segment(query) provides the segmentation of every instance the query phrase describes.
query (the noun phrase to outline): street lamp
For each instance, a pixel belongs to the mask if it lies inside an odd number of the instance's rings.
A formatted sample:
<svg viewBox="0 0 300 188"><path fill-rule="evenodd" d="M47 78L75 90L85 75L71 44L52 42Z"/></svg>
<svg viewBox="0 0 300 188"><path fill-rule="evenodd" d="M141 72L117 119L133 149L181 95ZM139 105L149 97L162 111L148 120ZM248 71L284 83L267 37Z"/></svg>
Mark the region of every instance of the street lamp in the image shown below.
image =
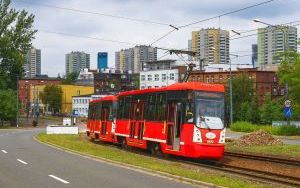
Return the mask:
<svg viewBox="0 0 300 188"><path fill-rule="evenodd" d="M232 99L233 101L232 97L233 99L232 94L232 73L231 62L231 58L229 58L229 67L230 65L229 70L230 71L229 74L230 74L229 79L229 88L230 92L229 90L230 94L230 126L233 122L233 103ZM229 54L229 56L232 55L230 56L235 56L237 59L238 55L234 54ZM233 30L231 31L234 32L236 34L240 35L240 33ZM214 49L216 48L212 47L209 49L216 50Z"/></svg>
<svg viewBox="0 0 300 188"><path fill-rule="evenodd" d="M232 97L233 99L232 94L232 72L231 63L232 65L231 60L231 58L229 58L230 68L230 81L229 85L230 89L230 125L232 125L233 121L233 103L232 99L233 101ZM237 58L238 58L238 55L232 54L228 54L234 56Z"/></svg>

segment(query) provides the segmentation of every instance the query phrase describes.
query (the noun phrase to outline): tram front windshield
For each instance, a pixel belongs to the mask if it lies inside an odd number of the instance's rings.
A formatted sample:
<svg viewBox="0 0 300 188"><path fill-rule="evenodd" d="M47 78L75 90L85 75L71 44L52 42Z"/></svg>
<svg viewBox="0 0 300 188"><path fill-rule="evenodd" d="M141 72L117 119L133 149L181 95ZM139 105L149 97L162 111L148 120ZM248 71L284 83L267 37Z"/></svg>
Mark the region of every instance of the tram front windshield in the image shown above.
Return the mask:
<svg viewBox="0 0 300 188"><path fill-rule="evenodd" d="M223 93L203 92L196 92L195 95L195 112L194 121L197 127L201 128L210 129L223 129L224 127L224 95Z"/></svg>

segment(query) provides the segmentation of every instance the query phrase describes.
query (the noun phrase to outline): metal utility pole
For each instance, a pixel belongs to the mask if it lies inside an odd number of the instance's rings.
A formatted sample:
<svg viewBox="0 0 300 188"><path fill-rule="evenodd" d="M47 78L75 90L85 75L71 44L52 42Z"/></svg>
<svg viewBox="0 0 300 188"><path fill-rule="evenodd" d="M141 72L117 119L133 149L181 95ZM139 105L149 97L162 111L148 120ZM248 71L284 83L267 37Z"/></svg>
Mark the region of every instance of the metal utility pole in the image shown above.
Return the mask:
<svg viewBox="0 0 300 188"><path fill-rule="evenodd" d="M16 100L16 126L18 129L19 125L19 96L18 98L19 92L19 87L18 89L19 85L18 83L19 79L19 76L16 76L16 80L17 84L16 83L17 87L17 91L16 89L17 93Z"/></svg>
<svg viewBox="0 0 300 188"><path fill-rule="evenodd" d="M195 57L197 53L193 51L179 50L169 50L170 54L174 53L177 54L186 54L194 57L194 55ZM197 66L193 63L190 63L189 62L187 71L182 81L185 82L187 82L191 73L192 72L194 67L195 67ZM202 64L201 61L200 59L200 64ZM200 66L200 70L201 68L203 66Z"/></svg>

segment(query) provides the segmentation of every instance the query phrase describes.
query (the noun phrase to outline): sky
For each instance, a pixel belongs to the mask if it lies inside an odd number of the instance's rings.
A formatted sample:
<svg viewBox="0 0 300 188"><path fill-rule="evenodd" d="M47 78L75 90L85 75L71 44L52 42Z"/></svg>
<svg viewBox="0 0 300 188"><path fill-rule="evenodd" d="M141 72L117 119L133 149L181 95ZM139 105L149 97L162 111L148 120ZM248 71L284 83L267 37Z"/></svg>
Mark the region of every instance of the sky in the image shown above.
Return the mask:
<svg viewBox="0 0 300 188"><path fill-rule="evenodd" d="M211 27L242 32L250 30L255 30L251 32L243 33L239 36L234 36L234 33L229 33L231 38L255 34L257 28L265 26L261 24L253 22L253 19L258 19L271 24L282 24L297 21L293 24L300 24L300 0L275 0L269 3L232 14L224 16L218 17L219 15L262 2L267 0L83 0L49 0L45 1L33 0L12 0L12 7L19 10L24 9L35 16L34 28L38 30L32 43L35 48L41 49L42 57L42 74L47 74L50 76L65 75L65 54L75 51L83 51L91 55L91 68L95 69L97 65L97 52L108 52L108 61L109 67L114 67L115 57L115 52L123 49L132 47L136 44L149 45L172 29L169 24L173 25L177 27L198 21L217 16L218 18L210 20L176 30L166 37L153 44L153 46L171 49L186 49L188 45L188 41L191 37L191 32L205 28ZM241 57L232 59L232 63L237 63L244 64L251 63L251 45L256 43L256 35L247 37L230 41L230 53L238 55ZM172 55L167 55L166 51L158 50L158 57L177 59L179 57ZM131 20L125 19L119 17L131 18ZM148 20L141 22L136 20Z"/></svg>

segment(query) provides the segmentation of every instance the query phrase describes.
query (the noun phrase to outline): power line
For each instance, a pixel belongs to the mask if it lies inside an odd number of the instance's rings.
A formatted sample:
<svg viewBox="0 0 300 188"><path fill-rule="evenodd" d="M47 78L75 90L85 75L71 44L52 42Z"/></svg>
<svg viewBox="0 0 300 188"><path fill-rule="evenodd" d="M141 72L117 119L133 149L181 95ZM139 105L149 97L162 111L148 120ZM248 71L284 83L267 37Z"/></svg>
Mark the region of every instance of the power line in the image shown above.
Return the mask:
<svg viewBox="0 0 300 188"><path fill-rule="evenodd" d="M170 31L165 34L157 39L153 42L149 45L151 46L157 42L164 38L176 30L177 29L174 29Z"/></svg>
<svg viewBox="0 0 300 188"><path fill-rule="evenodd" d="M79 35L70 33L58 32L46 30L43 30L39 29L38 31L40 32L54 34L68 36L70 37L83 38L95 40L110 42L122 44L131 45L141 45L137 43L128 42L124 41L113 40L109 39L101 38L86 36Z"/></svg>
<svg viewBox="0 0 300 188"><path fill-rule="evenodd" d="M253 36L260 34L264 34L268 32L269 31L262 31L264 32L260 32L256 33L243 36L239 37L232 38L229 40L233 40L245 38ZM295 27L300 25L300 24L294 24L296 25L291 25L291 26Z"/></svg>
<svg viewBox="0 0 300 188"><path fill-rule="evenodd" d="M137 22L152 24L167 26L171 25L166 23L155 21L149 20L136 18L121 16L109 14L107 14L99 12L94 12L86 10L71 8L58 6L46 4L38 3L27 2L23 0L14 0L25 4L34 4L36 5L45 7L50 8L56 9L65 10L73 12L77 12L82 13L95 15L120 19Z"/></svg>
<svg viewBox="0 0 300 188"><path fill-rule="evenodd" d="M228 12L212 17L197 21L184 25L178 27L179 29L185 27L186 27L197 24L203 22L218 18L228 15L236 13L242 11L252 8L266 4L270 3L276 0L269 0L267 1L266 1L252 5L242 8L232 11Z"/></svg>
<svg viewBox="0 0 300 188"><path fill-rule="evenodd" d="M231 38L229 38L229 40L233 40L245 38L257 35L258 34L263 34L268 32L266 31L262 31L262 32L251 34L243 36ZM295 21L279 24L280 25L292 26L295 27L300 25L300 24L296 24L292 25L289 24L296 23L300 22L300 20L295 20ZM201 47L206 45L207 44L202 44L195 48L196 47L185 48L181 50L185 50L192 49L190 50L198 49L198 47ZM242 33L240 34L245 33L253 31L257 31L257 29L252 29L254 30L247 30L243 32L240 32ZM217 42L216 40L214 44L218 44L218 40Z"/></svg>
<svg viewBox="0 0 300 188"><path fill-rule="evenodd" d="M284 25L289 26L291 24L300 22L300 20L298 20L294 21L285 23L277 24L275 25ZM249 30L245 30L238 33L242 34L251 32L255 32L258 30L256 29L253 29Z"/></svg>
<svg viewBox="0 0 300 188"><path fill-rule="evenodd" d="M198 21L194 22L184 25L176 27L176 29L174 29L168 32L161 37L157 39L153 42L152 41L151 45L161 40L166 37L172 33L176 30L178 30L185 27L189 27L189 26L197 24L203 22L211 20L218 18L220 19L221 17L232 14L242 11L259 6L270 3L276 0L269 0L267 1L266 1L252 5L242 8L232 11L228 12L215 16Z"/></svg>

